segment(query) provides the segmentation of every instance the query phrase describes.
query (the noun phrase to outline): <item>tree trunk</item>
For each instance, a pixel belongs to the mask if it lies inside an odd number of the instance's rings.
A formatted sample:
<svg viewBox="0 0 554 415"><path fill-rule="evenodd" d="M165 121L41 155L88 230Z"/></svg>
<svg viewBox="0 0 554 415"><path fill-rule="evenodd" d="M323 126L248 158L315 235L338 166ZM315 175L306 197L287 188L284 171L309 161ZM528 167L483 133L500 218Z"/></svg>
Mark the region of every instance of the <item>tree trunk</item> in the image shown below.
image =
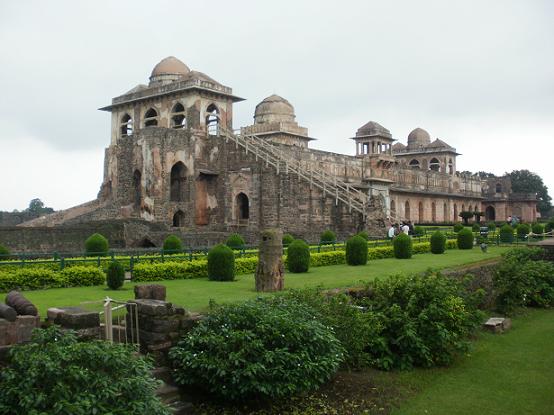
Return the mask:
<svg viewBox="0 0 554 415"><path fill-rule="evenodd" d="M259 249L258 262L255 277L256 291L268 292L284 290L284 267L282 257L282 231L278 229L269 229L262 232Z"/></svg>

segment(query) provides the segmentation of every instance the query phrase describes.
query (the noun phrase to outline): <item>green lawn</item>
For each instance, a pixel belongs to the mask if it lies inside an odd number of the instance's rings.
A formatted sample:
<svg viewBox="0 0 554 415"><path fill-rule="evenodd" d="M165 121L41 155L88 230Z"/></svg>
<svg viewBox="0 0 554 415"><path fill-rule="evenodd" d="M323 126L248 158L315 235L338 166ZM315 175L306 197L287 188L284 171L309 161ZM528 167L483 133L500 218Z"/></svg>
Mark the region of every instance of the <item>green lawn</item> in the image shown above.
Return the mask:
<svg viewBox="0 0 554 415"><path fill-rule="evenodd" d="M284 285L288 288L297 288L321 286L328 288L352 286L379 276L386 276L397 273L420 272L430 268L445 268L494 258L508 248L491 247L486 255L478 249L466 250L449 250L443 255L424 254L416 255L411 260L386 259L370 261L366 266L352 266L342 265L312 268L308 273L302 274L286 273ZM211 298L219 303L238 301L260 295L254 291L254 278L251 274L238 276L234 282L213 282L206 279L170 280L161 282L167 287L168 301L184 306L187 310L198 311L206 310ZM39 308L40 315L45 317L48 307L77 306L85 302L97 302L97 304L87 304L86 307L99 308L102 299L109 295L112 299L123 300L133 298L133 283L126 283L122 290L112 291L103 286L93 287L82 287L26 291L25 296Z"/></svg>
<svg viewBox="0 0 554 415"><path fill-rule="evenodd" d="M554 310L529 310L526 314L515 319L512 330L502 335L483 334L474 345L471 355L458 361L454 366L445 369L417 370L400 374L401 383L412 384L417 391L415 395L400 405L400 409L393 412L394 415L436 414L463 415L469 414L504 415L545 415L554 413Z"/></svg>

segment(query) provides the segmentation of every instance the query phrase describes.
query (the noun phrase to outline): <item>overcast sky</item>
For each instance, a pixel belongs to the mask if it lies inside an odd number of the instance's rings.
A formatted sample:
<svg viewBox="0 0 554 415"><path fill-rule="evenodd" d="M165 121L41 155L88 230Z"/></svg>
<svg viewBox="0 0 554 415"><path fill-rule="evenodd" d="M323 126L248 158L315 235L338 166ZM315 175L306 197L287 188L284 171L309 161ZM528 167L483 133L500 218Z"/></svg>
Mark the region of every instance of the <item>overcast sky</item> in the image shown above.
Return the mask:
<svg viewBox="0 0 554 415"><path fill-rule="evenodd" d="M373 119L388 128L396 139L405 143L408 133L418 126L455 147L463 155L458 158L458 170L484 170L499 174L516 169L528 169L542 176L554 197L554 0L375 1L217 1L0 1L0 210L25 209L32 198L38 197L57 210L95 199L102 180L104 148L109 145L110 115L96 109L140 83L147 83L152 68L162 58L172 55L233 89L234 93L248 100L235 105L234 128L251 124L255 104L274 92L288 99L295 106L298 124L309 128L309 135L318 139L311 147L353 155L355 149L350 137L366 122Z"/></svg>

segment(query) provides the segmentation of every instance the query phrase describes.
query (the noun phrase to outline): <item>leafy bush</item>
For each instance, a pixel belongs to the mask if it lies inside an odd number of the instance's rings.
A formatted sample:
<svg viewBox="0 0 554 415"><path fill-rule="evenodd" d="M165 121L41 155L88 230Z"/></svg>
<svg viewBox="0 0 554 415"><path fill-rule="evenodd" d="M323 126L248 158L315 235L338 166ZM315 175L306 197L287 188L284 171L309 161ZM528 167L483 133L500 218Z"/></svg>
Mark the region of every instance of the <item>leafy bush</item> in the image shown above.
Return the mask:
<svg viewBox="0 0 554 415"><path fill-rule="evenodd" d="M367 231L363 230L364 231L361 231L356 235L361 237L364 238L367 242L369 239L369 235Z"/></svg>
<svg viewBox="0 0 554 415"><path fill-rule="evenodd" d="M540 222L539 224L538 222L533 224L531 229L534 234L541 235L544 233L544 227Z"/></svg>
<svg viewBox="0 0 554 415"><path fill-rule="evenodd" d="M405 234L401 233L401 234L394 238L393 242L394 250L394 254L395 258L402 259L408 259L412 257L412 241L411 237Z"/></svg>
<svg viewBox="0 0 554 415"><path fill-rule="evenodd" d="M0 371L0 414L93 414L138 414L169 415L169 411L156 396L155 391L159 383L150 376L152 365L148 360L137 355L130 347L101 341L79 342L74 334L62 331L54 326L44 330L35 330L31 343L14 347L11 352L11 360L9 366Z"/></svg>
<svg viewBox="0 0 554 415"><path fill-rule="evenodd" d="M472 232L479 232L480 230L480 224L476 223L473 223L472 226Z"/></svg>
<svg viewBox="0 0 554 415"><path fill-rule="evenodd" d="M513 260L519 263L530 261L535 261L543 259L544 253L543 249L536 247L517 247L511 249L507 251L502 254L502 258L505 260Z"/></svg>
<svg viewBox="0 0 554 415"><path fill-rule="evenodd" d="M284 234L282 239L282 243L285 247L292 243L294 241L294 237L290 234Z"/></svg>
<svg viewBox="0 0 554 415"><path fill-rule="evenodd" d="M196 385L219 397L229 400L240 401L252 398L283 398L314 389L329 379L337 370L343 358L343 349L330 328L313 318L313 310L299 302L281 297L268 297L237 304L226 305L215 309L178 343L169 353L175 369L175 380L182 385Z"/></svg>
<svg viewBox="0 0 554 415"><path fill-rule="evenodd" d="M183 248L181 239L178 236L174 235L170 235L164 240L163 247L163 251L166 252L181 252Z"/></svg>
<svg viewBox="0 0 554 415"><path fill-rule="evenodd" d="M465 225L468 225L468 220L472 218L474 216L474 212L470 211L461 211L458 216L462 218Z"/></svg>
<svg viewBox="0 0 554 415"><path fill-rule="evenodd" d="M329 230L325 230L320 236L320 243L323 244L331 244L336 242L336 235L333 231Z"/></svg>
<svg viewBox="0 0 554 415"><path fill-rule="evenodd" d="M512 243L514 239L514 236L513 229L510 225L506 224L504 224L500 229L499 234L499 238L501 242L508 243Z"/></svg>
<svg viewBox="0 0 554 415"><path fill-rule="evenodd" d="M378 315L382 328L380 334L383 345L372 351L375 364L380 368L387 370L394 368L409 369L414 366L429 367L450 364L458 353L466 351L468 346L467 338L475 328L479 326L483 315L475 308L481 294L468 294L462 285L453 279L443 277L439 274L428 273L408 276L395 276L384 279L377 279L367 285L368 297L358 301L360 304Z"/></svg>
<svg viewBox="0 0 554 415"><path fill-rule="evenodd" d="M459 231L457 237L457 244L459 249L472 249L473 247L474 236L471 230L467 229L462 229L464 230Z"/></svg>
<svg viewBox="0 0 554 415"><path fill-rule="evenodd" d="M361 236L355 236L348 239L346 243L346 263L349 265L366 265L368 258L368 241Z"/></svg>
<svg viewBox="0 0 554 415"><path fill-rule="evenodd" d="M237 233L234 233L230 235L226 241L225 245L226 245L232 249L240 249L244 247L245 243L244 239L241 235Z"/></svg>
<svg viewBox="0 0 554 415"><path fill-rule="evenodd" d="M456 223L453 227L453 230L456 234L457 233L463 229L464 229L464 225L460 223Z"/></svg>
<svg viewBox="0 0 554 415"><path fill-rule="evenodd" d="M550 232L554 230L554 221L552 218L546 223L545 228L545 232Z"/></svg>
<svg viewBox="0 0 554 415"><path fill-rule="evenodd" d="M295 273L300 273L307 272L309 268L310 264L310 252L309 247L303 240L297 239L290 244L287 249L287 263L289 271Z"/></svg>
<svg viewBox="0 0 554 415"><path fill-rule="evenodd" d="M230 247L222 244L220 244L215 246L209 251L207 268L208 272L208 279L216 281L230 281L234 280L235 272L235 262L234 253Z"/></svg>
<svg viewBox="0 0 554 415"><path fill-rule="evenodd" d="M425 231L423 227L421 226L415 226L414 229L414 236L419 236L417 237L423 236L425 235Z"/></svg>
<svg viewBox="0 0 554 415"><path fill-rule="evenodd" d="M106 275L106 281L109 288L113 290L119 289L123 286L125 279L125 271L122 265L118 261L114 261L109 264Z"/></svg>
<svg viewBox="0 0 554 415"><path fill-rule="evenodd" d="M67 278L60 273L44 268L22 268L14 271L7 271L7 272L0 270L0 292L6 292L13 289L26 290L34 290L39 289L64 287L68 286Z"/></svg>
<svg viewBox="0 0 554 415"><path fill-rule="evenodd" d="M103 285L106 280L106 275L100 268L93 266L71 266L73 267L66 268L59 273L67 280L67 286L86 286Z"/></svg>
<svg viewBox="0 0 554 415"><path fill-rule="evenodd" d="M445 252L446 248L446 236L440 231L435 231L431 236L430 240L431 252L434 254L441 254Z"/></svg>
<svg viewBox="0 0 554 415"><path fill-rule="evenodd" d="M487 225L488 228L490 232L494 232L496 229L496 224L493 222L489 222Z"/></svg>
<svg viewBox="0 0 554 415"><path fill-rule="evenodd" d="M517 235L519 239L525 239L529 233L530 233L531 229L529 225L525 223L521 223L517 225L516 230Z"/></svg>
<svg viewBox="0 0 554 415"><path fill-rule="evenodd" d="M95 233L88 238L85 242L85 251L87 256L106 256L108 252L109 246L108 240L102 235L98 233Z"/></svg>
<svg viewBox="0 0 554 415"><path fill-rule="evenodd" d="M0 244L0 260L6 259L6 257L10 255L10 251L4 245Z"/></svg>

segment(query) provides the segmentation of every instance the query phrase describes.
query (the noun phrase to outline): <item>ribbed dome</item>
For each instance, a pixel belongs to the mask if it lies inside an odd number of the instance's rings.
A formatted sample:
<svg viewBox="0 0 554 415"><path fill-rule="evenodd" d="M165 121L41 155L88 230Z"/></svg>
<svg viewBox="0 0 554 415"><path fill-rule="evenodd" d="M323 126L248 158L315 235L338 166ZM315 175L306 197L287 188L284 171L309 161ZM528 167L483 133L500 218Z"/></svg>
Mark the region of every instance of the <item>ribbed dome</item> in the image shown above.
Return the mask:
<svg viewBox="0 0 554 415"><path fill-rule="evenodd" d="M274 94L261 101L256 107L254 116L255 124L261 124L275 122L295 122L295 115L294 108L286 99Z"/></svg>
<svg viewBox="0 0 554 415"><path fill-rule="evenodd" d="M427 146L431 141L429 133L423 129L418 127L409 133L408 138L408 148L412 148L423 147Z"/></svg>
<svg viewBox="0 0 554 415"><path fill-rule="evenodd" d="M188 66L178 59L172 56L170 56L160 61L154 68L151 73L151 77L170 74L171 75L184 75L190 72Z"/></svg>
<svg viewBox="0 0 554 415"><path fill-rule="evenodd" d="M378 123L373 121L369 121L369 122L365 124L356 131L356 137L371 136L379 136L383 137L392 138L390 131Z"/></svg>

